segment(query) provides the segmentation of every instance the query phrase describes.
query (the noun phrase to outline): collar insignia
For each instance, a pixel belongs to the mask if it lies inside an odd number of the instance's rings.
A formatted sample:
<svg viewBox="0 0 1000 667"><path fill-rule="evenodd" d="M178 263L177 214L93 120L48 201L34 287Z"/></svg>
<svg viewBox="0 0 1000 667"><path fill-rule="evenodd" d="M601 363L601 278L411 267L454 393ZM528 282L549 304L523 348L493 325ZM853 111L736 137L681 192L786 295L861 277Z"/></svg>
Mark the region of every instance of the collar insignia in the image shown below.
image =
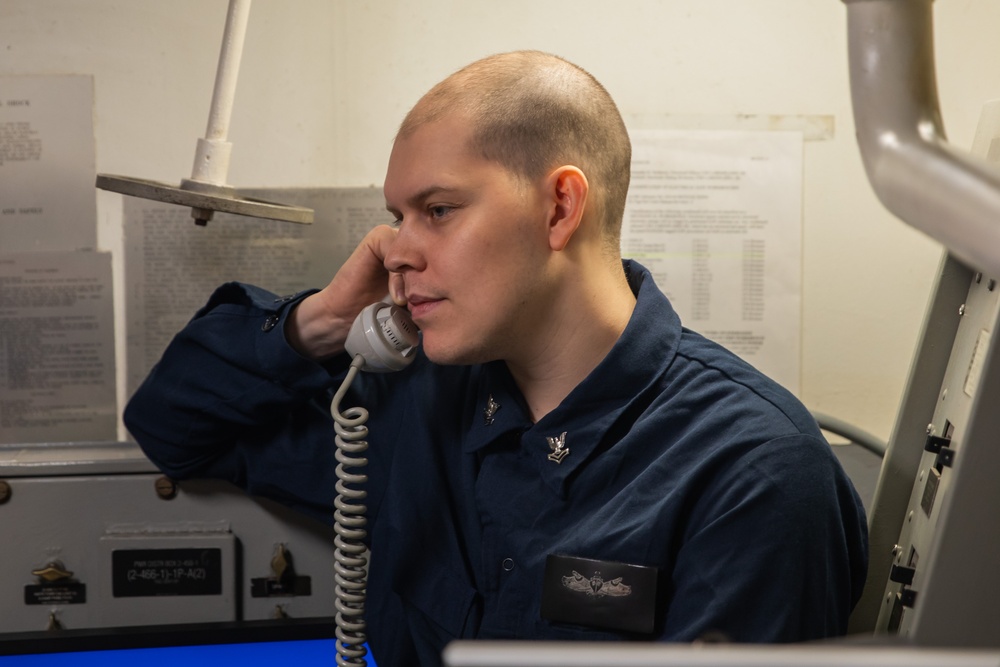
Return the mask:
<svg viewBox="0 0 1000 667"><path fill-rule="evenodd" d="M500 404L496 402L491 394L490 394L485 408L483 413L485 425L490 426L494 421L494 417L497 411L501 408Z"/></svg>
<svg viewBox="0 0 1000 667"><path fill-rule="evenodd" d="M569 450L566 446L566 440L567 432L563 432L557 437L547 437L548 446L552 450L547 459L560 464L562 461L569 452Z"/></svg>

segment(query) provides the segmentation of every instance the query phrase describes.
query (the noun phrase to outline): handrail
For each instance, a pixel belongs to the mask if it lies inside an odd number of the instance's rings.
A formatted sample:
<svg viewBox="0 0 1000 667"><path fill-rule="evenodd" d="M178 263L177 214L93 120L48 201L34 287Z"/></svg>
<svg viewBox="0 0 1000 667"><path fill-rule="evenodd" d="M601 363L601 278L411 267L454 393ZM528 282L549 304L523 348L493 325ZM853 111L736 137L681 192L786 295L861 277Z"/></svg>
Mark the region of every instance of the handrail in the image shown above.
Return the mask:
<svg viewBox="0 0 1000 667"><path fill-rule="evenodd" d="M885 457L887 446L885 442L872 434L851 423L823 412L811 411L813 417L821 429L848 439L852 443L880 457Z"/></svg>
<svg viewBox="0 0 1000 667"><path fill-rule="evenodd" d="M985 161L954 149L947 142L939 109L934 66L932 0L842 0L847 6L849 62L852 100L857 139L869 181L879 199L894 215L943 244L951 253L971 266L995 276L1000 275L1000 171Z"/></svg>

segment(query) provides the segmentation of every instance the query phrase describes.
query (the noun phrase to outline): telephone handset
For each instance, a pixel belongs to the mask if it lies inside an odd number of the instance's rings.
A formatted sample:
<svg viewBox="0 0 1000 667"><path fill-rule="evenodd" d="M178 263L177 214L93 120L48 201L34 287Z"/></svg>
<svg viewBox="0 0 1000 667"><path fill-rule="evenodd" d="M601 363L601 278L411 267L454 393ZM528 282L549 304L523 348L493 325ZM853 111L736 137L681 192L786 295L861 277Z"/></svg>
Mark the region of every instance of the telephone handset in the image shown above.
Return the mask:
<svg viewBox="0 0 1000 667"><path fill-rule="evenodd" d="M361 370L376 372L398 371L406 367L413 359L419 340L417 329L406 309L387 302L379 302L366 307L355 320L345 342L345 349L354 360L360 355L364 361Z"/></svg>
<svg viewBox="0 0 1000 667"><path fill-rule="evenodd" d="M367 509L363 502L367 493L357 486L367 482L367 475L360 471L366 464L368 410L355 406L341 413L340 404L359 370L374 372L400 371L411 363L420 341L417 328L405 309L387 302L379 302L366 307L355 320L345 342L345 349L352 358L351 367L331 403L331 413L335 422L337 474L335 509L335 573L337 665L365 665L366 624L363 617L366 597L367 571L367 550L364 544Z"/></svg>

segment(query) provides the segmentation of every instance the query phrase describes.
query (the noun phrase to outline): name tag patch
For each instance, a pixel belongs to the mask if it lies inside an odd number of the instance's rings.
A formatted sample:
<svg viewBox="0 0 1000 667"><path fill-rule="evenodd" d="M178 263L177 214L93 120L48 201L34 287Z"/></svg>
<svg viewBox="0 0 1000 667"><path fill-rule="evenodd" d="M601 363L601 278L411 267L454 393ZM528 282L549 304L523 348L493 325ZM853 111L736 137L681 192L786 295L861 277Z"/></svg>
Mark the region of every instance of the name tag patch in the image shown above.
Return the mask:
<svg viewBox="0 0 1000 667"><path fill-rule="evenodd" d="M612 561L605 561L562 555L548 555L546 562L541 604L541 616L550 621L575 624L596 628L641 633L651 633L655 631L658 582L657 568Z"/></svg>

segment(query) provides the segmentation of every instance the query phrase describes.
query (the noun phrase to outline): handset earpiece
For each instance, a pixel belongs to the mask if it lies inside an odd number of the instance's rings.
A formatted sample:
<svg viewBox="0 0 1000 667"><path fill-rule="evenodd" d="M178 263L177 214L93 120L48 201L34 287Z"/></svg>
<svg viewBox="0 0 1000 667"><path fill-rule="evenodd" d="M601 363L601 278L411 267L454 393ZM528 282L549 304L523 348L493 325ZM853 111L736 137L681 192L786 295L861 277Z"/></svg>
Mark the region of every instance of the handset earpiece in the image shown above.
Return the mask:
<svg viewBox="0 0 1000 667"><path fill-rule="evenodd" d="M373 372L388 372L401 370L410 364L415 356L415 352L420 343L418 330L406 309L390 303L378 302L364 308L353 323L345 343L346 352L353 358L359 355L365 360L361 370Z"/></svg>

